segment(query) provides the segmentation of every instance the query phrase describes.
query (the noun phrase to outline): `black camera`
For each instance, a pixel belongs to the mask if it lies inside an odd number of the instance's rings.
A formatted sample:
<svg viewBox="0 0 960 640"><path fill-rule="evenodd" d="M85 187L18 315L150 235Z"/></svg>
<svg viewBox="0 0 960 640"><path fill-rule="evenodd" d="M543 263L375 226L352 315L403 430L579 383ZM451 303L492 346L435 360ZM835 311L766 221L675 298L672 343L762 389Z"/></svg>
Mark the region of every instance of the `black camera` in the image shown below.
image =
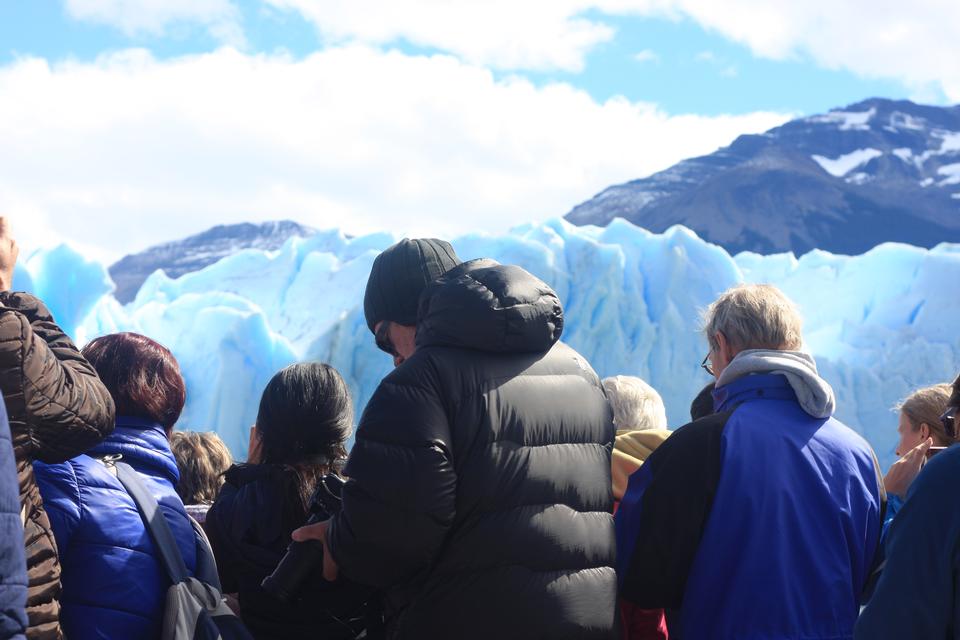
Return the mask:
<svg viewBox="0 0 960 640"><path fill-rule="evenodd" d="M304 582L313 572L322 568L323 548L321 541L311 540L303 542L291 542L284 556L271 575L267 576L261 583L263 589L285 603L294 601ZM309 517L305 525L315 524L329 519L340 511L342 491L345 481L337 475L329 474L320 477L317 487L311 498L308 510Z"/></svg>

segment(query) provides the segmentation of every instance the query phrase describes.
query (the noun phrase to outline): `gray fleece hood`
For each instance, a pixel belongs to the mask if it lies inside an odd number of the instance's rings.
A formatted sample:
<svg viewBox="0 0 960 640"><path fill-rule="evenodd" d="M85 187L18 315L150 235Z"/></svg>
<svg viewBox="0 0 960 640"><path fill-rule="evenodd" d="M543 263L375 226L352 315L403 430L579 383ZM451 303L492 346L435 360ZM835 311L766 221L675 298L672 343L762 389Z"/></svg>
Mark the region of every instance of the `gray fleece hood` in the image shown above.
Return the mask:
<svg viewBox="0 0 960 640"><path fill-rule="evenodd" d="M746 375L763 373L784 375L794 391L801 406L805 412L816 418L827 418L833 415L835 408L835 395L829 384L820 377L813 357L804 352L754 349L739 352L722 373L717 382L717 387L723 387Z"/></svg>

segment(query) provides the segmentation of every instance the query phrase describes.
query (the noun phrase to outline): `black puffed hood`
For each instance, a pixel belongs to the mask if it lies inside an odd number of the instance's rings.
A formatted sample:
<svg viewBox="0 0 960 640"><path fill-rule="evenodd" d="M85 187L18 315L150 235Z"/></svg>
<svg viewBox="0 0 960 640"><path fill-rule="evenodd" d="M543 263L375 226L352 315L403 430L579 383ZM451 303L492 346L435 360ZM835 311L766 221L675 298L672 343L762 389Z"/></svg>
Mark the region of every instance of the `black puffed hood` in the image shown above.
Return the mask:
<svg viewBox="0 0 960 640"><path fill-rule="evenodd" d="M449 346L499 353L534 353L547 351L560 339L563 327L563 310L557 294L545 283L520 267L500 264L491 259L480 259L464 263L454 268L428 286L421 296L417 329L417 347Z"/></svg>

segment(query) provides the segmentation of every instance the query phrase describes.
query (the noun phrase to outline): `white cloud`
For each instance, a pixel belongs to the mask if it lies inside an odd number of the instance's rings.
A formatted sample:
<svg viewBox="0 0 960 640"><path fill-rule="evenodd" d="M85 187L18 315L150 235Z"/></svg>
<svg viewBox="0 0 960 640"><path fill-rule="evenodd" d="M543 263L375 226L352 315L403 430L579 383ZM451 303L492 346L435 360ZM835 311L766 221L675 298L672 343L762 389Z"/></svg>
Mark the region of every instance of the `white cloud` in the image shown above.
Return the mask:
<svg viewBox="0 0 960 640"><path fill-rule="evenodd" d="M435 48L455 54L469 62L509 69L560 69L578 71L583 68L585 54L596 45L611 40L616 31L601 22L580 17L580 13L590 8L592 3L578 0L439 0L263 0L275 8L296 10L315 24L324 38L336 41L357 41L370 44L385 44L405 40L420 46Z"/></svg>
<svg viewBox="0 0 960 640"><path fill-rule="evenodd" d="M583 69L585 55L597 45L614 38L613 16L633 15L691 19L711 31L749 47L758 56L776 59L809 57L825 68L849 70L866 76L888 78L904 82L918 94L928 93L932 84L953 100L960 101L960 55L956 54L960 36L960 3L955 0L916 0L907 4L899 0L804 0L604 0L488 0L484 2L466 0L264 0L274 7L299 11L328 39L382 44L404 40L450 52L472 62L510 69Z"/></svg>
<svg viewBox="0 0 960 640"><path fill-rule="evenodd" d="M162 35L172 26L180 24L198 24L207 28L213 36L222 42L238 46L243 44L244 38L239 22L239 11L230 0L66 0L66 12L75 19L109 25L119 29L129 36L144 34Z"/></svg>
<svg viewBox="0 0 960 640"><path fill-rule="evenodd" d="M839 3L832 0L726 0L720 3L709 0L671 0L673 10L689 16L705 27L746 45L757 55L775 60L807 55L822 67L848 70L865 76L897 79L921 91L930 85L938 86L951 100L960 100L960 58L957 54L957 44L960 40L960 4L952 0L916 0L907 4L896 0L849 0ZM637 5L648 5L641 0Z"/></svg>
<svg viewBox="0 0 960 640"><path fill-rule="evenodd" d="M645 49L633 55L634 60L641 63L651 62L656 63L660 63L660 56L654 51L649 49Z"/></svg>
<svg viewBox="0 0 960 640"><path fill-rule="evenodd" d="M784 121L787 116L768 113L712 117L665 114L654 106L615 99L599 104L585 93L562 83L539 88L520 78L496 80L491 72L449 56L412 56L351 45L330 49L299 60L281 56L245 55L228 48L210 54L159 61L139 49L114 54L91 63L69 62L52 66L42 59L24 58L0 69L0 211L22 220L42 221L46 230L120 254L203 229L215 223L288 217L321 227L338 226L355 233L380 229L446 235L469 229L502 230L519 223L560 215L610 184L636 178L729 143L738 133L763 131Z"/></svg>

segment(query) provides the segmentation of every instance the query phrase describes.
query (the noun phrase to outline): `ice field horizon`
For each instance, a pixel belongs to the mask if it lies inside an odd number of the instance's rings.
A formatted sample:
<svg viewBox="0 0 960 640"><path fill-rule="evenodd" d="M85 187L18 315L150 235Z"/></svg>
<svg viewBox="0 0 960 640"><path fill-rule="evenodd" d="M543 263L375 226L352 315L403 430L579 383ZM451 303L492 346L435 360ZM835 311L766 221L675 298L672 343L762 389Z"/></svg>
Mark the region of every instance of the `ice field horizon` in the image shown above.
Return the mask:
<svg viewBox="0 0 960 640"><path fill-rule="evenodd" d="M522 266L553 286L564 304L566 322L562 339L586 357L602 377L620 374L641 376L664 397L671 429L689 422L689 402L709 379L699 366L708 348L699 330L700 312L722 291L739 282L768 282L781 288L802 309L806 347L837 394L837 417L870 441L884 466L893 461L897 421L894 405L916 387L953 380L960 368L960 340L950 319L960 314L960 302L948 292L947 283L960 281L960 244L942 244L930 250L894 243L883 244L860 256L843 256L815 250L802 256L743 253L733 256L679 225L657 235L619 219L604 228L575 226L557 218L543 223L522 225L505 234L472 233L449 239L462 260L485 257ZM62 327L81 344L99 335L119 331L138 331L168 346L180 362L188 388L187 404L177 427L186 430L216 430L239 459L245 457L248 428L254 422L261 391L274 372L297 360L320 360L339 368L350 386L359 412L392 363L388 356L377 350L362 314L363 289L374 257L399 238L384 232L349 238L336 229L306 239L292 238L278 251L243 250L206 268L174 280L159 271L149 277L133 302L122 306L115 298L107 267L67 244L33 253L18 265L14 288L33 292L46 302Z"/></svg>

